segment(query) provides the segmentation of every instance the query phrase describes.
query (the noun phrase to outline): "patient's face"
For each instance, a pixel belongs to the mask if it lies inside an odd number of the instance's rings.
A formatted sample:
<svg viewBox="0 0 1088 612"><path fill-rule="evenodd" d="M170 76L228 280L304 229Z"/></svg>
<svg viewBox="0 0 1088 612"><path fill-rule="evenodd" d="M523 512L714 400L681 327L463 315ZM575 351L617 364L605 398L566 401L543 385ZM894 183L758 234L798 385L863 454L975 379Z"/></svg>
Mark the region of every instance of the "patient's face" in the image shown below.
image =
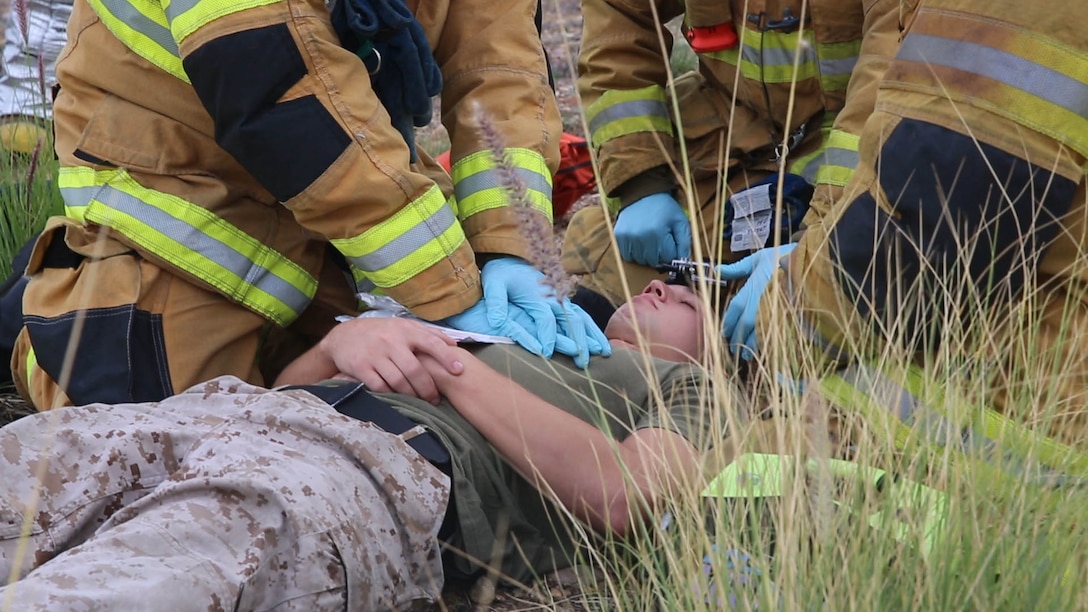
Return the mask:
<svg viewBox="0 0 1088 612"><path fill-rule="evenodd" d="M701 356L703 343L704 307L702 300L688 287L681 285L668 285L658 279L650 282L641 294L634 296L619 308L610 319L604 332L609 339L637 346L646 346L655 357L675 361L697 361Z"/></svg>

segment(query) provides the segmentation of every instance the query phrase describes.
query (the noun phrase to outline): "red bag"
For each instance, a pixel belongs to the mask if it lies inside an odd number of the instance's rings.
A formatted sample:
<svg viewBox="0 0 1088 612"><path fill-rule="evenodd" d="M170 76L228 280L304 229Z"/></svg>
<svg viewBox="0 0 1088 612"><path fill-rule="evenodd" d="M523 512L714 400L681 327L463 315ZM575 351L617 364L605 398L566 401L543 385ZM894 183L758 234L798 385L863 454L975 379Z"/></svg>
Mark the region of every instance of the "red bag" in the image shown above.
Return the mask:
<svg viewBox="0 0 1088 612"><path fill-rule="evenodd" d="M562 133L560 141L560 165L553 179L553 218L558 219L565 215L580 198L596 189L596 182L588 144L584 138L568 133ZM451 168L449 150L436 157L436 161L449 172Z"/></svg>
<svg viewBox="0 0 1088 612"><path fill-rule="evenodd" d="M580 198L596 189L595 175L588 144L585 139L568 133L563 133L560 142L560 165L553 179L553 218L558 219L565 215Z"/></svg>

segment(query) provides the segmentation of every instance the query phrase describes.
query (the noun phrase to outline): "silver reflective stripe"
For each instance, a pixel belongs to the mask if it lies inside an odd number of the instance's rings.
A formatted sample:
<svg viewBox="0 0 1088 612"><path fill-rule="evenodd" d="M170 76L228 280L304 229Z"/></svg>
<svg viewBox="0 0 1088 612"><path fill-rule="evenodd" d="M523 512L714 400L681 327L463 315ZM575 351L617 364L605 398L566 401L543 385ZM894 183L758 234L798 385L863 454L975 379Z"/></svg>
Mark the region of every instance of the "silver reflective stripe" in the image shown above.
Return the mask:
<svg viewBox="0 0 1088 612"><path fill-rule="evenodd" d="M610 106L600 111L589 123L589 129L592 134L605 125L618 120L650 116L655 116L670 119L666 106L660 100L634 100L621 102Z"/></svg>
<svg viewBox="0 0 1088 612"><path fill-rule="evenodd" d="M491 189L504 187L499 174L495 169L478 172L460 180L455 187L455 194L458 201L464 201L473 194ZM540 192L551 196L551 187L546 178L538 173L524 168L515 168L516 172L527 189Z"/></svg>
<svg viewBox="0 0 1088 612"><path fill-rule="evenodd" d="M148 37L173 55L180 57L178 46L169 29L149 19L131 4L127 2L116 0L103 0L102 5L108 9L113 16L138 32Z"/></svg>
<svg viewBox="0 0 1088 612"><path fill-rule="evenodd" d="M792 49L769 47L764 47L762 53L763 65L767 67L774 67L779 66L790 67L794 66L795 55L797 51ZM800 65L804 65L815 61L816 59L814 51L811 46L807 44L799 48L800 52ZM745 46L745 59L747 59L749 47ZM760 63L759 61L753 60L748 60L754 63ZM759 58L758 50L756 57Z"/></svg>
<svg viewBox="0 0 1088 612"><path fill-rule="evenodd" d="M347 258L355 267L364 272L374 272L382 270L407 258L443 233L457 222L451 207L442 205L436 212L379 249L366 255Z"/></svg>
<svg viewBox="0 0 1088 612"><path fill-rule="evenodd" d="M1001 470L1015 475L1019 478L1037 485L1053 486L1084 485L1083 481L1050 468L1038 461L1029 459L1004 450L994 441L972 427L959 427L934 408L924 403L901 386L874 369L860 364L855 364L838 372L840 378L871 399L905 424L923 435L925 439L942 447L951 446L971 457L986 461Z"/></svg>
<svg viewBox="0 0 1088 612"><path fill-rule="evenodd" d="M1057 71L1014 54L975 43L921 34L912 34L905 38L897 55L897 59L943 66L983 76L1031 94L1083 117L1088 117L1088 85Z"/></svg>
<svg viewBox="0 0 1088 612"><path fill-rule="evenodd" d="M826 151L823 151L808 161L800 171L796 167L792 168L794 172L801 175L811 185L815 185L817 173L824 164L826 157Z"/></svg>
<svg viewBox="0 0 1088 612"><path fill-rule="evenodd" d="M829 147L824 152L824 164L856 169L860 160L860 156L858 151L848 149L833 147Z"/></svg>
<svg viewBox="0 0 1088 612"><path fill-rule="evenodd" d="M852 57L842 59L820 59L818 63L821 75L826 76L851 75L859 58Z"/></svg>
<svg viewBox="0 0 1088 612"><path fill-rule="evenodd" d="M358 293L370 293L377 289L376 285L366 277L363 277L355 281L355 288Z"/></svg>
<svg viewBox="0 0 1088 612"><path fill-rule="evenodd" d="M179 16L196 6L201 0L171 0L168 6L165 7L165 12L169 21L172 22Z"/></svg>
<svg viewBox="0 0 1088 612"><path fill-rule="evenodd" d="M858 364L854 364L838 372L839 377L875 401L900 421L909 426L923 424L927 426L925 431L931 440L944 444L950 437L963 438L964 433L953 433L956 428L945 418L913 396L900 386L872 368Z"/></svg>
<svg viewBox="0 0 1088 612"><path fill-rule="evenodd" d="M741 60L757 65L761 63L761 56L759 47L746 44L741 47Z"/></svg>
<svg viewBox="0 0 1088 612"><path fill-rule="evenodd" d="M191 251L197 252L227 269L239 279L239 287L246 285L253 286L273 296L296 313L303 312L311 300L307 295L269 270L259 265L229 245L210 236L199 229L174 217L155 207L147 204L133 196L107 185L99 187L67 188L60 189L68 207L76 208L87 207L92 200L100 202L110 208L135 218L181 244ZM143 243L138 236L128 236L134 241L142 244L152 252L157 252L151 244ZM245 296L233 296L240 299Z"/></svg>
<svg viewBox="0 0 1088 612"><path fill-rule="evenodd" d="M72 208L86 208L91 200L95 199L98 193L102 190L102 186L91 186L87 187L63 187L60 189L62 197L67 207Z"/></svg>

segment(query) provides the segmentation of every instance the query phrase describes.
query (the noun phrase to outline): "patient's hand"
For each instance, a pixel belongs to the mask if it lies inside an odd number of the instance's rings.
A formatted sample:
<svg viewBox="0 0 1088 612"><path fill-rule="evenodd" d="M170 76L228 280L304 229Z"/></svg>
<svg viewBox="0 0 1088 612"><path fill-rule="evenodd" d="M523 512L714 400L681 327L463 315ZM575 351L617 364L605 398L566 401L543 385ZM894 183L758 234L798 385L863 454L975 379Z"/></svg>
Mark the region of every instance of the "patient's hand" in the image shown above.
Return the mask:
<svg viewBox="0 0 1088 612"><path fill-rule="evenodd" d="M459 376L464 369L460 359L461 352L454 341L439 331L415 321L393 318L361 318L338 324L316 347L334 364L341 376L361 381L371 390L379 392L394 392L417 397L435 404L440 400L439 389L431 372L420 363L420 357L431 357L431 369L439 368L445 376Z"/></svg>
<svg viewBox="0 0 1088 612"><path fill-rule="evenodd" d="M429 355L419 355L419 362L430 375L440 394L457 408L459 402L470 401L479 395L481 389L487 389L489 393L501 393L513 382L506 376L499 373L463 347L451 347L454 352L453 358L461 365L459 372L453 372L441 361Z"/></svg>

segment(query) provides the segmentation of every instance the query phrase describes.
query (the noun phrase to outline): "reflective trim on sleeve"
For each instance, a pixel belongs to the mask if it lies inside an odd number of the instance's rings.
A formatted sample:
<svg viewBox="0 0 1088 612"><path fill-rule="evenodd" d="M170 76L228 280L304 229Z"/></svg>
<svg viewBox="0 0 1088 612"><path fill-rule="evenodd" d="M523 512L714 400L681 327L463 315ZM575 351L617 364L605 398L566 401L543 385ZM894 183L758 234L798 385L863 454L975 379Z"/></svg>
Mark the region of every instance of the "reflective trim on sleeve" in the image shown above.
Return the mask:
<svg viewBox="0 0 1088 612"><path fill-rule="evenodd" d="M182 65L179 49L179 43L197 30L213 20L248 9L275 3L283 0L181 0L165 3L155 0L87 0L91 7L111 32L132 51L168 73L188 83L188 77Z"/></svg>
<svg viewBox="0 0 1088 612"><path fill-rule="evenodd" d="M859 55L861 40L836 43L816 43L812 31L784 33L744 30L742 47L709 53L703 55L738 67L744 78L770 84L783 84L818 77L824 91L845 91ZM795 56L799 52L800 57L795 71Z"/></svg>
<svg viewBox="0 0 1088 612"><path fill-rule="evenodd" d="M851 76L858 61L861 45L861 40L839 43L822 43L817 45L816 52L819 59L818 61L821 84L824 91L846 91Z"/></svg>
<svg viewBox="0 0 1088 612"><path fill-rule="evenodd" d="M1003 477L1034 484L1060 486L1068 481L1070 476L1080 479L1088 477L1088 455L1017 423L989 408L953 395L915 365L890 376L870 366L855 364L830 377L850 386L875 405L864 408L856 405L845 406L873 414L873 410L889 413L897 430L896 439L901 448L914 435L940 447L950 448L964 454L970 459L987 463Z"/></svg>
<svg viewBox="0 0 1088 612"><path fill-rule="evenodd" d="M99 171L84 167L65 167L60 169L59 184L68 216L81 221L88 221L112 228L137 245L181 270L208 283L228 297L282 326L294 321L308 305L316 291L317 281L297 264L208 210L176 196L147 188L139 184L123 169Z"/></svg>
<svg viewBox="0 0 1088 612"><path fill-rule="evenodd" d="M466 239L462 228L438 186L432 186L426 193L409 203L389 218L354 238L331 240L332 244L344 255L352 266L357 269L377 287L388 288L401 284L444 259L451 257ZM356 274L356 281L360 282L360 276Z"/></svg>
<svg viewBox="0 0 1088 612"><path fill-rule="evenodd" d="M859 163L859 136L840 130L832 129L824 145L824 156L823 163L815 173L814 185L825 184L843 187L848 183Z"/></svg>
<svg viewBox="0 0 1088 612"><path fill-rule="evenodd" d="M175 39L179 44L194 32L213 20L249 9L281 2L283 0L173 0L166 5L165 12L166 16L169 20L171 30Z"/></svg>
<svg viewBox="0 0 1088 612"><path fill-rule="evenodd" d="M804 177L807 182L812 185L816 185L816 174L819 169L826 161L825 153L829 138L838 113L832 112L825 112L819 129L821 137L819 148L814 151L803 156L792 157L789 166L789 172Z"/></svg>
<svg viewBox="0 0 1088 612"><path fill-rule="evenodd" d="M604 93L601 98L587 108L586 113L592 145L598 147L608 140L639 132L663 132L672 136L674 132L672 119L666 103L665 90L659 86L652 86L641 89L626 91L611 90Z"/></svg>
<svg viewBox="0 0 1088 612"><path fill-rule="evenodd" d="M160 3L152 0L88 0L89 4L105 25L121 42L138 55L170 74L186 82L190 81L183 68L177 43L172 36L165 13Z"/></svg>
<svg viewBox="0 0 1088 612"><path fill-rule="evenodd" d="M789 167L789 173L796 174L802 176L810 185L816 185L816 175L819 170L826 161L825 149L830 129L823 127L821 147L814 151L806 155L794 158Z"/></svg>
<svg viewBox="0 0 1088 612"><path fill-rule="evenodd" d="M775 32L758 32L746 29L743 35L743 45L737 48L703 54L704 57L710 57L738 67L744 78L771 84L788 83L818 77L819 69L814 37L811 31L783 33ZM800 53L799 62L795 70L795 56Z"/></svg>
<svg viewBox="0 0 1088 612"><path fill-rule="evenodd" d="M454 182L456 199L459 217L465 219L480 212L509 205L518 205L510 201L510 192L514 187L504 183L505 170L499 168L490 151L485 150L474 153L460 160L453 165L451 174ZM544 157L531 149L515 148L506 150L507 161L519 178L525 189L528 204L551 220L552 177Z"/></svg>
<svg viewBox="0 0 1088 612"><path fill-rule="evenodd" d="M916 22L922 28L906 37L888 74L892 80L914 85L916 81L923 81L929 87L939 88L955 99L967 99L972 104L1047 135L1065 144L1082 155L1088 156L1088 55L1049 38L998 22L985 21L985 27L995 31L988 39L1002 41L1005 50L983 44L944 37L940 32L981 21L967 16L929 15L927 20L920 14ZM950 80L934 74L932 66L959 72L962 76ZM901 66L895 71L896 64L926 64L926 68Z"/></svg>

